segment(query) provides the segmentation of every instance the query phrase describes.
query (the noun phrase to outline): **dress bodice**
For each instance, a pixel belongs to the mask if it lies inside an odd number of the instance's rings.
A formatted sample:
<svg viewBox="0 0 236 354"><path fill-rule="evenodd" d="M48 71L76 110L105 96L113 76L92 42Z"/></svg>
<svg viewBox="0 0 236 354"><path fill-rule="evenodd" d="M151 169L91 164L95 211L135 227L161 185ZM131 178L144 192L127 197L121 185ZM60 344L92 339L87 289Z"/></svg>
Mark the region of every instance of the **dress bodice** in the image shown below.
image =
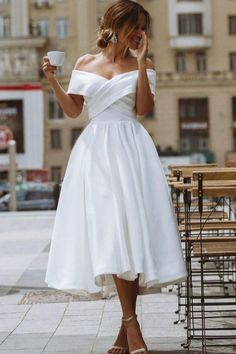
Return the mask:
<svg viewBox="0 0 236 354"><path fill-rule="evenodd" d="M87 108L90 121L103 113L111 113L110 110L117 111L125 115L134 116L135 97L138 74L138 70L130 71L116 75L111 80L97 74L73 69L67 93L72 94L83 95ZM147 71L150 87L152 94L155 95L156 87L156 72L152 69L147 69Z"/></svg>

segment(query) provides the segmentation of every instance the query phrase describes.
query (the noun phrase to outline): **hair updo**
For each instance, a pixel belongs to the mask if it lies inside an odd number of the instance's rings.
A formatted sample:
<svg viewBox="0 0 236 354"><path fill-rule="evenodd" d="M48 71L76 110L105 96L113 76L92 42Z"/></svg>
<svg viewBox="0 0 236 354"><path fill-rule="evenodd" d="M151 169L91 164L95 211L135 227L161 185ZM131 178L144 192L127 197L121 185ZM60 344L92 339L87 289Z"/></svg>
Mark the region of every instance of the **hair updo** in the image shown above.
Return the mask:
<svg viewBox="0 0 236 354"><path fill-rule="evenodd" d="M113 36L114 32L122 28L125 23L129 24L128 25L127 32L127 38L131 32L132 32L138 21L140 14L144 14L146 21L147 31L150 26L150 16L148 12L139 4L131 0L120 0L108 8L101 20L100 25L98 29L97 43L97 47L103 49L107 47L110 41Z"/></svg>
<svg viewBox="0 0 236 354"><path fill-rule="evenodd" d="M106 48L110 40L113 35L113 31L110 29L102 29L100 25L99 32L97 40L97 46L100 48Z"/></svg>

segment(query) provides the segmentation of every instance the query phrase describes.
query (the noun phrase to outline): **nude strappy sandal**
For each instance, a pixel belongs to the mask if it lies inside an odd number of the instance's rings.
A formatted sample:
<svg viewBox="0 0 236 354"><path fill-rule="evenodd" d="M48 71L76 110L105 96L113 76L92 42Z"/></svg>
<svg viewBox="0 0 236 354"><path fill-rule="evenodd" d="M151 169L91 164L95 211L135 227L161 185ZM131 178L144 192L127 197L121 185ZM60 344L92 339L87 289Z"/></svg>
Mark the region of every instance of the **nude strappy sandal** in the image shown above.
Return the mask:
<svg viewBox="0 0 236 354"><path fill-rule="evenodd" d="M111 350L119 350L119 354L129 354L129 349L126 347L122 347L113 345L108 349L107 354L111 354L114 352ZM122 316L122 320L123 322L123 318Z"/></svg>
<svg viewBox="0 0 236 354"><path fill-rule="evenodd" d="M107 353L109 354L113 354L112 353L113 348L115 350L119 350L119 354L129 354L129 351L127 347L114 346L114 345L109 348Z"/></svg>
<svg viewBox="0 0 236 354"><path fill-rule="evenodd" d="M129 353L129 354L133 354L140 353L148 354L148 352L147 348L143 348L145 347L138 349L137 349L130 352ZM135 314L131 316L130 317L125 319L124 317L123 319L124 323L126 323L132 320L133 319L135 319L137 322L137 315ZM126 328L127 330L127 327Z"/></svg>

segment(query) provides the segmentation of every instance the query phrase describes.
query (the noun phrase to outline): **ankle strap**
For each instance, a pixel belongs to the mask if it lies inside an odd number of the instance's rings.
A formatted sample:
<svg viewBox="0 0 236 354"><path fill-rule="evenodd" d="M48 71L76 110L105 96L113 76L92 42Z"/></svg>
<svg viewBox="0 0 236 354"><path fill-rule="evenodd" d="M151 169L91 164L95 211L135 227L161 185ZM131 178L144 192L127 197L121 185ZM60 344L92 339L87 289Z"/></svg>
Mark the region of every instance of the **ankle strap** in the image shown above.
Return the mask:
<svg viewBox="0 0 236 354"><path fill-rule="evenodd" d="M136 318L138 316L135 314L127 318L122 317L122 320L125 322L127 322L133 319L134 318Z"/></svg>

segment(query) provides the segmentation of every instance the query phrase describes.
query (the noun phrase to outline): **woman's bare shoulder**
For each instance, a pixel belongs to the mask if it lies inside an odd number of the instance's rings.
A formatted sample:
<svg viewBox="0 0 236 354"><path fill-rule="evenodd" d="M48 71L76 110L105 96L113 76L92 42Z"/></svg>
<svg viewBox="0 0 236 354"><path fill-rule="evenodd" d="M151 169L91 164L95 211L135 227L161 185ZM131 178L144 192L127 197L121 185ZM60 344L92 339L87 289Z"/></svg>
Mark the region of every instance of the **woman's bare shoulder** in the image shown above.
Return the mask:
<svg viewBox="0 0 236 354"><path fill-rule="evenodd" d="M96 54L86 54L78 58L75 64L74 69L81 69L81 70L85 69L87 65L93 62L96 58Z"/></svg>

